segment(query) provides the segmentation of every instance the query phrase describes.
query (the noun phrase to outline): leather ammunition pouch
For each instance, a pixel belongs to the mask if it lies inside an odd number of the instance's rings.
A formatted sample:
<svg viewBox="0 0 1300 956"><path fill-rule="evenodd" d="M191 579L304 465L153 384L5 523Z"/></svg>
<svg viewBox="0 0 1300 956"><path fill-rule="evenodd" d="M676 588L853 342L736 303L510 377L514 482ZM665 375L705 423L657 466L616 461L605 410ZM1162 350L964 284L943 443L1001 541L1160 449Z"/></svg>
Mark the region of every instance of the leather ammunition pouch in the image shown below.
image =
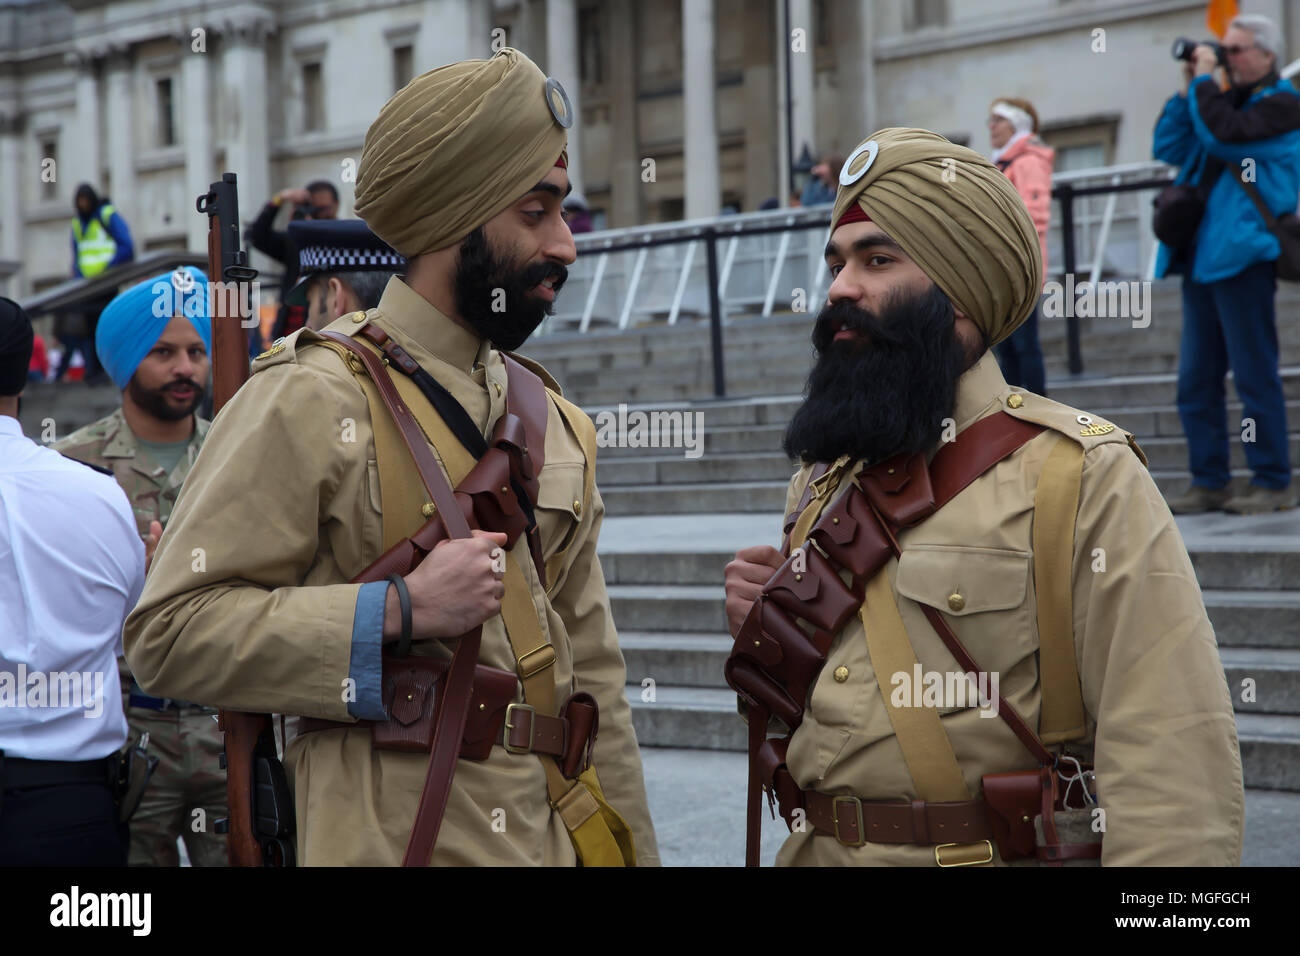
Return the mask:
<svg viewBox="0 0 1300 956"><path fill-rule="evenodd" d="M1082 814L1090 821L1091 814L1085 810L1072 810L1065 804L1065 795L1060 787L1056 767L1041 767L1037 769L985 775L982 779L982 789L990 828L1002 859L1008 861L1033 857L1053 865L1068 860L1095 860L1101 857L1101 834L1088 827L1072 829L1087 842L1064 843L1056 826L1062 814ZM1081 765L1081 773L1092 769L1087 765Z"/></svg>

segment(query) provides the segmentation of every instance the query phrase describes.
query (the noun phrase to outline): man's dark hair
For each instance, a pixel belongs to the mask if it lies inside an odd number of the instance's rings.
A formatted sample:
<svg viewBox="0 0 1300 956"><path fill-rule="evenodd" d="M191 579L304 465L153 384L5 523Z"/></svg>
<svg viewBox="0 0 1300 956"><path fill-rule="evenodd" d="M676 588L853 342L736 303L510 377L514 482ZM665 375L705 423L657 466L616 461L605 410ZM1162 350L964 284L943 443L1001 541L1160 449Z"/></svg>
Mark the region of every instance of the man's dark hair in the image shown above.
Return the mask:
<svg viewBox="0 0 1300 956"><path fill-rule="evenodd" d="M338 279L349 287L364 309L376 308L389 281L394 272L382 270L364 270L326 274L325 278L333 277Z"/></svg>
<svg viewBox="0 0 1300 956"><path fill-rule="evenodd" d="M362 308L368 310L377 307L389 280L394 272L382 270L363 270L344 272L323 272L313 275L306 292L323 312L325 305L325 297L329 278L336 278L347 286L357 298Z"/></svg>
<svg viewBox="0 0 1300 956"><path fill-rule="evenodd" d="M330 182L326 180L317 180L311 182L305 187L307 192L328 191L332 196L336 204L339 200L339 195L334 185Z"/></svg>

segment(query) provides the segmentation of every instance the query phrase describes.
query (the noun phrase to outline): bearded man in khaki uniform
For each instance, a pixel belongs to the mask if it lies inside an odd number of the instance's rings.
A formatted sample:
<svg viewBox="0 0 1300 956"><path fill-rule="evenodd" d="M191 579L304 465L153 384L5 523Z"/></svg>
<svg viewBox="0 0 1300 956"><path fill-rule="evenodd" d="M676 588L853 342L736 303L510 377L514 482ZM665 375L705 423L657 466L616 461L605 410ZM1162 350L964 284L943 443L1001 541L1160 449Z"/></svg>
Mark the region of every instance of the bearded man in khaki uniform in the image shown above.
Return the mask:
<svg viewBox="0 0 1300 956"><path fill-rule="evenodd" d="M865 585L865 600L835 634L784 757L806 813L778 854L779 865L985 865L1005 862L990 841L960 839L983 826L984 775L1033 769L1040 764L997 711L998 692L1060 761L1063 778L1075 759L1095 765L1095 798L1075 788L1071 807L1087 811L1083 842L1100 842L1103 865L1237 865L1240 861L1245 798L1233 711L1213 632L1182 539L1131 435L1095 417L1006 384L988 348L1008 337L1033 309L1041 284L1039 245L1032 222L1010 182L982 157L923 129L885 129L863 142L843 171L825 257L834 281L812 334L818 355L804 403L788 426L785 451L804 463L790 484L786 507L791 546L803 546L815 521L852 487L862 466L917 454L932 462L940 448L997 413L1044 427L920 521L899 523L898 548ZM727 612L734 635L785 555L763 544L741 551L726 570ZM909 685L918 675L966 673L933 622L946 622L987 677L978 702L927 698ZM1042 496L1073 467L1078 499L1047 507ZM816 462L825 473L809 483Z"/></svg>
<svg viewBox="0 0 1300 956"><path fill-rule="evenodd" d="M126 653L138 678L152 692L210 701L234 710L283 713L341 722L385 719L379 684L381 643L396 641L402 627L396 586L347 583L385 551L388 513L371 411L354 371L313 331L304 329L275 345L254 364L254 374L217 418L161 542L145 592L125 628ZM414 359L488 437L503 412L509 385L501 350L519 347L547 312L576 252L560 206L569 187L564 152L571 115L564 92L520 52L507 48L488 60L462 62L424 73L392 97L368 132L357 183L356 209L373 231L409 260L406 275L392 277L376 309L343 317L326 328L350 335L375 325ZM594 428L537 365L532 367L549 385L544 463L535 510L545 571L521 559L532 609L554 650L556 697L589 692L600 706L599 731L592 758L607 800L632 829L638 865L657 865L657 851L624 684L626 674L595 549L604 506L588 479L594 464ZM429 763L428 754L373 749L369 730L340 728L304 733L290 741L285 759L295 796L298 862L307 865L394 865L402 861ZM549 802L547 780L539 754L494 748L486 761L459 760L433 865L572 865L577 859L564 824ZM500 613L504 588L491 553L505 536L478 532L471 538L443 542L407 576L415 652L482 624L481 664L516 672L516 660ZM423 524L418 498L404 535ZM231 501L251 503L252 511L231 511Z"/></svg>

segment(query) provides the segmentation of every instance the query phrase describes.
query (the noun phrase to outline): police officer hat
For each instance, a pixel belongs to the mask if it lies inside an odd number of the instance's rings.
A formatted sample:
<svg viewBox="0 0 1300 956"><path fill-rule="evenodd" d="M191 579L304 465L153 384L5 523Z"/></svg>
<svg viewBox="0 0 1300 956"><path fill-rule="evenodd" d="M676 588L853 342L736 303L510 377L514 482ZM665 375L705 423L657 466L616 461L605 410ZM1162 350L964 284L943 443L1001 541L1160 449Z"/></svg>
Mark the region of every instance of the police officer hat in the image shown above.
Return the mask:
<svg viewBox="0 0 1300 956"><path fill-rule="evenodd" d="M286 296L286 304L306 306L306 286L313 277L319 274L367 271L395 272L405 268L406 260L368 228L363 220L356 219L337 219L333 220L295 220L288 225L288 236L299 251L299 279Z"/></svg>

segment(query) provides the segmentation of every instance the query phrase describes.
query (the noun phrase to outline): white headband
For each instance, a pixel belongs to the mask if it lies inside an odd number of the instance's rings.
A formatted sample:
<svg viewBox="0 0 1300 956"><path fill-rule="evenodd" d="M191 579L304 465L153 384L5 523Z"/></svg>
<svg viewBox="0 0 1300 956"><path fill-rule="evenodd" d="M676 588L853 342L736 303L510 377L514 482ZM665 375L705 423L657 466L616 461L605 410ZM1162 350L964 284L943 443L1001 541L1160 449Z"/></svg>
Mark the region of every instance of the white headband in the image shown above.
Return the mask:
<svg viewBox="0 0 1300 956"><path fill-rule="evenodd" d="M1003 101L998 101L990 110L991 114L1005 118L1011 123L1017 133L1028 133L1033 131L1033 121L1030 115L1024 110Z"/></svg>

